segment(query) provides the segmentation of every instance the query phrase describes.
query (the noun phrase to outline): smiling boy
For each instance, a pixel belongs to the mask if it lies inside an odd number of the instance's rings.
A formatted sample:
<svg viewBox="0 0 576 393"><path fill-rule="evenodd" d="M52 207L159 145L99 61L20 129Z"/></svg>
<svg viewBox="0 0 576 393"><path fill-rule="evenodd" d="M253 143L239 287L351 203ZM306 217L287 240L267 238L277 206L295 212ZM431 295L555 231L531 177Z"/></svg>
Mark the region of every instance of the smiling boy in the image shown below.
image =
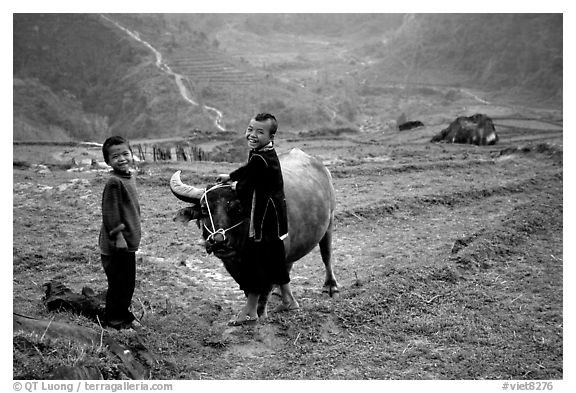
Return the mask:
<svg viewBox="0 0 576 393"><path fill-rule="evenodd" d="M275 311L297 310L299 306L290 289L289 269L286 263L283 240L288 236L287 214L282 173L279 160L274 147L274 139L278 126L276 118L268 113L261 113L252 118L245 132L247 144L250 149L248 162L228 175L222 173L217 179L222 182L231 181L242 203L250 213L249 239L243 252L240 287L245 292L247 299L246 304L237 317L228 324L233 325L252 324L258 321L257 306L259 297L267 295L273 284L279 285L282 292L282 303Z"/></svg>
<svg viewBox="0 0 576 393"><path fill-rule="evenodd" d="M105 162L112 167L109 178L104 188L102 198L102 224L99 239L99 244L103 266L108 282L108 288L106 298L105 323L109 326L118 329L135 327L139 325L134 316L129 310L135 287L135 253L139 247L141 237L140 208L136 188L135 180L130 170L133 163L132 153L128 141L118 136L114 136L107 139L104 143L102 149Z"/></svg>

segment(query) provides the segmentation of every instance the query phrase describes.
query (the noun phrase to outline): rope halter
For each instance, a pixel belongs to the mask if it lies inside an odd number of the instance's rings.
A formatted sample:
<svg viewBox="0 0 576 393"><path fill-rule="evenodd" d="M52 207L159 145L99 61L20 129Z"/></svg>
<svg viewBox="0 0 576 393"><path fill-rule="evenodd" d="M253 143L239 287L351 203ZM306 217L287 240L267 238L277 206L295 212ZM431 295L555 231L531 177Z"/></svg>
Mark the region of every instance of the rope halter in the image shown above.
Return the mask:
<svg viewBox="0 0 576 393"><path fill-rule="evenodd" d="M211 239L216 241L215 236L219 234L222 236L222 241L226 241L226 232L227 232L242 224L246 220L243 220L232 226L226 229L221 228L217 229L215 227L214 222L208 201L206 197L207 193L213 190L224 187L232 187L228 184L217 184L212 187L206 190L203 194L200 200L201 202L203 198L206 202L206 206L208 211L208 214L212 228L212 230L206 226L206 224L203 225L206 230L208 231L209 235L206 240L211 240Z"/></svg>

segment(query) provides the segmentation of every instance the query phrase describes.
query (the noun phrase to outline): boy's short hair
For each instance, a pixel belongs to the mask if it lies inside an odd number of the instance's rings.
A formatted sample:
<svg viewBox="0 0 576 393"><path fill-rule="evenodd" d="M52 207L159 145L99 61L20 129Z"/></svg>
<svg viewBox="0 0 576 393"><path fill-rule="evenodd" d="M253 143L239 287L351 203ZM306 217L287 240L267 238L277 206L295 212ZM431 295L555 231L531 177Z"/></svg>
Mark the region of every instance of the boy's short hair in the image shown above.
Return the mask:
<svg viewBox="0 0 576 393"><path fill-rule="evenodd" d="M278 127L278 123L277 120L274 115L273 115L269 113L258 113L254 118L255 121L261 122L269 120L271 121L270 134L270 135L274 135L276 132Z"/></svg>
<svg viewBox="0 0 576 393"><path fill-rule="evenodd" d="M109 151L108 151L110 147L115 145L126 144L131 152L131 148L129 142L124 138L120 136L113 136L106 139L102 147L103 156L106 163L108 164L109 162Z"/></svg>

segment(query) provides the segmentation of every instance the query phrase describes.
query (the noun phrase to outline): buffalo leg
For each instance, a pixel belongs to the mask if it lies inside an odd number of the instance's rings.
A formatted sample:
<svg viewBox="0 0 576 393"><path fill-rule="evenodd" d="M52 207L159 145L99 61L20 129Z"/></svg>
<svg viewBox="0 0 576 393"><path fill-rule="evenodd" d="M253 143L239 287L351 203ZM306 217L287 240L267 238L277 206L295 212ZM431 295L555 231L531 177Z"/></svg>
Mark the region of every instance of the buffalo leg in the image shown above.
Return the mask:
<svg viewBox="0 0 576 393"><path fill-rule="evenodd" d="M323 287L323 292L328 293L331 297L339 291L337 282L333 271L332 264L332 239L333 217L332 217L328 228L325 234L319 243L320 251L322 260L325 266L325 271L326 275L325 280Z"/></svg>

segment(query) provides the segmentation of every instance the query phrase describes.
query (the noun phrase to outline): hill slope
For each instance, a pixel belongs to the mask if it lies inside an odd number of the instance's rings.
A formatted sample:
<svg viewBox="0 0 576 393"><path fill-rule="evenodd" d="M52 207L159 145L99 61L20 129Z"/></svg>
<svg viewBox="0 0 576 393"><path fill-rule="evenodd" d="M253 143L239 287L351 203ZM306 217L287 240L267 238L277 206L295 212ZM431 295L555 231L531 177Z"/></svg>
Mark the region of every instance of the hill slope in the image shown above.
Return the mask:
<svg viewBox="0 0 576 393"><path fill-rule="evenodd" d="M81 139L100 140L108 134L121 134L131 138L164 137L190 134L194 129L216 130L214 113L219 109L223 114L223 124L227 130L243 129L247 114L263 110L275 111L285 108L284 127L297 128L307 125L329 124L334 121L344 124L337 116L329 115L317 98L287 85L248 65L229 58L209 42L206 34L192 29L190 23L174 22L173 17L161 15L112 15L116 21L142 38L150 47L135 39L101 15L87 14L14 14L14 139ZM180 74L191 99L184 99L172 73L166 71L166 66L173 68L173 72ZM163 68L158 66L156 56L151 47L156 48L164 59Z"/></svg>
<svg viewBox="0 0 576 393"><path fill-rule="evenodd" d="M14 105L15 119L14 140L26 138L44 133L49 140L66 133L70 139L83 139L100 140L106 135L116 133L132 137L142 137L183 132L187 129L192 130L193 126L184 121L173 121L180 118L195 117L193 109L181 97L172 80L155 66L153 53L99 16L95 15L63 14L14 14ZM203 115L196 115L194 126L208 126L211 122ZM58 130L50 133L44 132L48 128ZM72 106L77 109L71 113L68 109Z"/></svg>
<svg viewBox="0 0 576 393"><path fill-rule="evenodd" d="M245 126L247 116L260 111L271 111L280 118L282 131L293 132L318 128L363 128L376 116L383 123L398 116L403 106L390 83L433 84L469 86L524 98L530 96L533 101L562 103L562 14L431 14L267 14L258 16L243 14L115 14L108 17L138 35L147 45L139 42L100 14L14 14L14 140L56 140L77 139L99 141L109 134L121 134L133 139L158 138L189 135L195 129L218 131L215 121L216 113L222 113L222 126L233 134ZM183 97L172 73L179 75L190 100ZM158 51L164 62L160 68L154 53L148 45Z"/></svg>
<svg viewBox="0 0 576 393"><path fill-rule="evenodd" d="M426 76L437 73L458 78L463 84L493 90L514 89L518 94L533 93L545 98L562 99L563 63L563 14L407 14L402 25L393 35L364 47L361 53L374 55L379 60L371 69L369 75L381 80L399 76L411 82L426 81Z"/></svg>

